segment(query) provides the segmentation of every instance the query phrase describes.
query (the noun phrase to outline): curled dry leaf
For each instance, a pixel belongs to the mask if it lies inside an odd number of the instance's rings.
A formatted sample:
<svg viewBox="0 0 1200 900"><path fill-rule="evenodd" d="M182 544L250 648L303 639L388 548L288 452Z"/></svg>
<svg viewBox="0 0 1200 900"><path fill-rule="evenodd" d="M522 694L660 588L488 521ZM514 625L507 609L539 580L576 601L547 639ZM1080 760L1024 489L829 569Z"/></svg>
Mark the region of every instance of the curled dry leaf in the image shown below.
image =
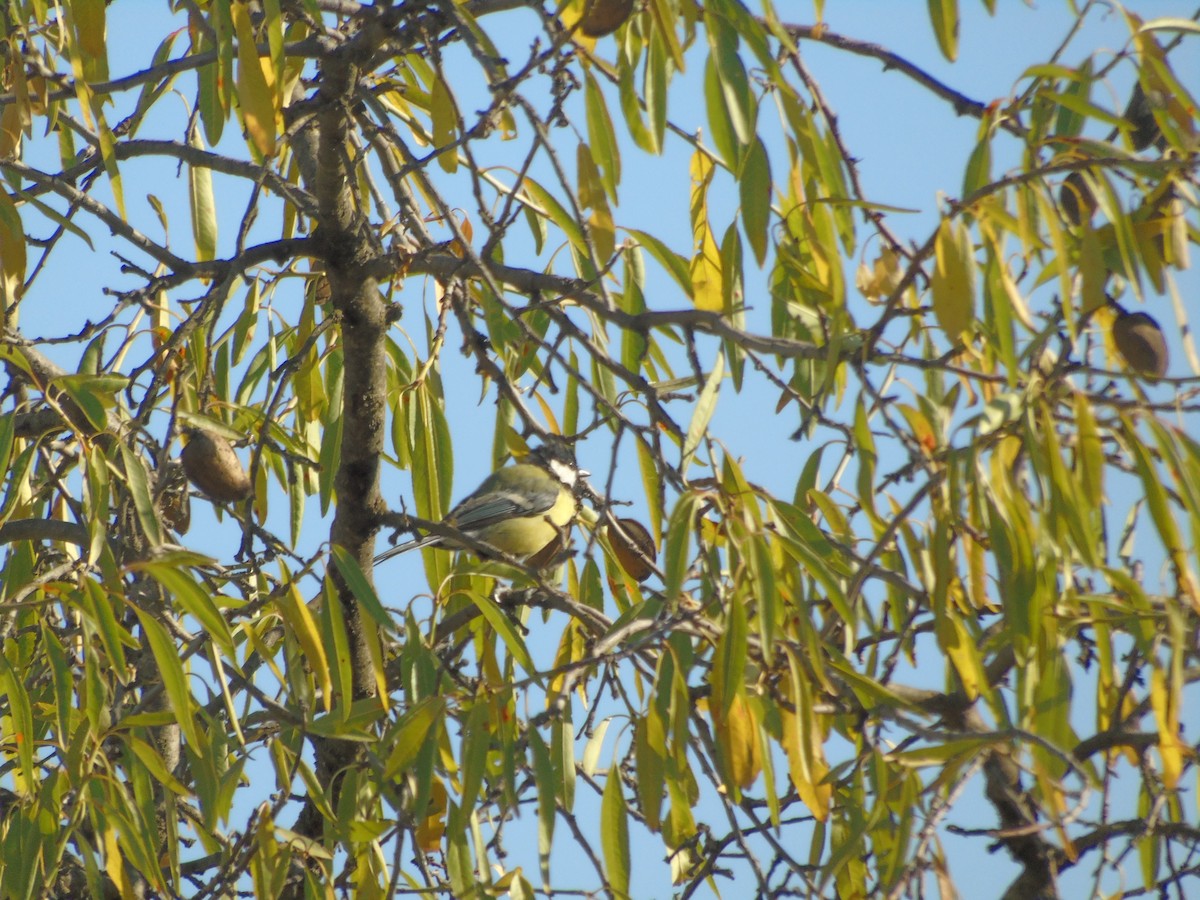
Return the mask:
<svg viewBox="0 0 1200 900"><path fill-rule="evenodd" d="M1148 377L1163 377L1166 373L1169 361L1168 352L1163 333L1157 322L1148 314L1141 312L1129 313L1120 310L1112 324L1111 329L1114 342L1129 369Z"/></svg>
<svg viewBox="0 0 1200 900"><path fill-rule="evenodd" d="M202 429L193 429L188 434L188 441L181 454L181 462L190 482L211 498L223 502L233 502L244 499L250 495L252 487L249 477L235 453L232 446L225 438Z"/></svg>
<svg viewBox="0 0 1200 900"><path fill-rule="evenodd" d="M645 581L654 571L653 564L656 560L656 549L649 531L639 521L629 518L616 519L619 529L605 526L605 533L619 563L627 574L639 582Z"/></svg>
<svg viewBox="0 0 1200 900"><path fill-rule="evenodd" d="M589 0L580 23L580 29L585 36L597 38L610 34L618 29L629 17L633 8L633 0Z"/></svg>

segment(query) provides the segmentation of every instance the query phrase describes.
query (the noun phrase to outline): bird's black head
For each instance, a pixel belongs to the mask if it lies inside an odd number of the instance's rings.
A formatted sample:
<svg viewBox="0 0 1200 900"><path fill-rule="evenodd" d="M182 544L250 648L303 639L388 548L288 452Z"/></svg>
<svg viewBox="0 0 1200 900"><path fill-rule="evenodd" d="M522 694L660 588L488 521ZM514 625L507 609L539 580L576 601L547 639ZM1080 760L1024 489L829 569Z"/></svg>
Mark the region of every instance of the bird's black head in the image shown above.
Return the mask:
<svg viewBox="0 0 1200 900"><path fill-rule="evenodd" d="M547 440L540 446L532 449L525 461L536 464L546 469L568 488L575 490L582 478L587 477L590 473L579 468L570 445L561 440Z"/></svg>

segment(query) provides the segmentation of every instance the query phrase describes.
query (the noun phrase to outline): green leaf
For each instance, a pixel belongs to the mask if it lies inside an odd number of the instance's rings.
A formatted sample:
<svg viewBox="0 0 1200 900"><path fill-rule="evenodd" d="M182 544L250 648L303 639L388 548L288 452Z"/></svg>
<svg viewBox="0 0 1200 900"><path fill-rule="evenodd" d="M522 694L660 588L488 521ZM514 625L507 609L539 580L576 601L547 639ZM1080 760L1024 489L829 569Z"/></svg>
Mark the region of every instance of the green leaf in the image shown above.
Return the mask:
<svg viewBox="0 0 1200 900"><path fill-rule="evenodd" d="M762 266L765 261L769 243L769 229L771 209L772 183L769 159L763 142L756 138L745 157L739 180L739 188L743 226L748 240L754 252L757 263Z"/></svg>
<svg viewBox="0 0 1200 900"><path fill-rule="evenodd" d="M628 233L634 237L666 271L673 278L684 294L690 298L693 292L690 268L687 258L673 251L664 243L656 237L646 232L635 229L625 229Z"/></svg>
<svg viewBox="0 0 1200 900"><path fill-rule="evenodd" d="M536 729L532 728L528 731L529 743L533 758L533 770L538 799L538 846L539 864L544 885L550 885L550 858L556 815L556 798L555 786L557 782L549 750Z"/></svg>
<svg viewBox="0 0 1200 900"><path fill-rule="evenodd" d="M651 448L640 440L637 442L639 466L643 485L650 514L651 530L655 545L660 545L663 527L663 514L662 505L659 501L662 490L662 485L654 454Z"/></svg>
<svg viewBox="0 0 1200 900"><path fill-rule="evenodd" d="M11 752L10 748L15 745L21 778L14 781L18 794L31 796L35 793L40 780L34 762L34 744L38 734L34 731L32 709L29 696L21 679L4 654L0 654L0 683L6 702L7 733L5 737L6 755Z"/></svg>
<svg viewBox="0 0 1200 900"><path fill-rule="evenodd" d="M429 697L420 701L404 714L392 733L391 749L384 771L384 780L390 782L407 773L423 749L429 745L428 737L431 729L440 718L445 707L445 700L440 697Z"/></svg>
<svg viewBox="0 0 1200 900"><path fill-rule="evenodd" d="M680 595L690 564L690 539L694 516L701 498L690 493L681 497L672 512L668 525L663 557L664 575L665 573L663 597L669 602L676 600Z"/></svg>
<svg viewBox="0 0 1200 900"><path fill-rule="evenodd" d="M697 308L712 312L719 312L725 309L725 273L723 269L721 255L716 243L709 220L707 199L715 168L711 158L698 149L692 156L691 167L692 182L690 206L694 254L690 262L689 271L692 287L691 296Z"/></svg>
<svg viewBox="0 0 1200 900"><path fill-rule="evenodd" d="M773 663L777 626L777 607L781 601L776 580L775 564L767 538L759 537L752 540L750 547L749 563L758 605L758 622L764 662L769 666Z"/></svg>
<svg viewBox="0 0 1200 900"><path fill-rule="evenodd" d="M560 229L577 251L581 254L587 254L587 243L582 230L575 219L552 194L531 178L526 178L523 182L523 191L527 196L521 198L523 203L531 207L540 215L549 219Z"/></svg>
<svg viewBox="0 0 1200 900"><path fill-rule="evenodd" d="M447 512L452 486L453 461L452 446L443 408L432 383L427 380L416 390L406 395L407 401L411 403L412 457L414 497L418 516L432 520L441 520Z"/></svg>
<svg viewBox="0 0 1200 900"><path fill-rule="evenodd" d="M222 81L220 77L222 61L218 60L201 67L197 71L199 91L197 104L206 139L210 146L215 146L221 139L223 128L229 109L227 104L223 102Z"/></svg>
<svg viewBox="0 0 1200 900"><path fill-rule="evenodd" d="M628 59L625 53L622 53L618 64L618 85L620 105L631 137L638 148L648 153L657 154L661 152L661 145L655 132L649 128L643 114L641 100L635 84L635 60Z"/></svg>
<svg viewBox="0 0 1200 900"><path fill-rule="evenodd" d="M173 566L156 562L151 562L136 566L149 574L173 595L186 612L193 617L210 636L228 659L236 661L235 641L229 626L213 601L210 591L202 587L187 573Z"/></svg>
<svg viewBox="0 0 1200 900"><path fill-rule="evenodd" d="M477 700L471 707L463 727L463 738L460 769L461 768L460 811L468 815L474 810L486 770L488 754L491 748L492 737L488 722L489 716L488 704L486 700ZM548 788L553 798L553 788L552 783ZM537 732L531 732L531 741Z"/></svg>
<svg viewBox="0 0 1200 900"><path fill-rule="evenodd" d="M339 545L332 545L331 554L338 571L355 597L379 627L389 631L395 629L395 624L383 606L374 588L354 559L345 548Z"/></svg>
<svg viewBox="0 0 1200 900"><path fill-rule="evenodd" d="M619 768L613 764L608 773L601 803L601 844L606 865L606 874L613 893L619 898L629 898L631 863L629 836L628 811L620 783Z"/></svg>
<svg viewBox="0 0 1200 900"><path fill-rule="evenodd" d="M38 198L32 194L15 189L14 195L35 208L41 214L83 241L91 251L95 249L91 236L72 220ZM4 247L0 242L0 260L4 259ZM4 198L0 196L0 210L2 210ZM13 251L23 253L24 249L23 244L20 251ZM4 215L0 211L0 216ZM0 241L4 240L0 236ZM4 194L1 190L0 195Z"/></svg>
<svg viewBox="0 0 1200 900"><path fill-rule="evenodd" d="M615 205L617 201L617 187L620 183L621 175L619 146L605 98L591 70L587 69L585 73L585 107L588 132L588 143L592 148L595 159L603 174L602 180L606 191Z"/></svg>
<svg viewBox="0 0 1200 900"><path fill-rule="evenodd" d="M145 766L153 778L178 796L189 797L191 792L171 774L162 758L155 749L132 733L124 733L123 738L139 761Z"/></svg>
<svg viewBox="0 0 1200 900"><path fill-rule="evenodd" d="M349 698L353 696L353 661L342 603L331 578L326 577L322 586L323 591L318 612L321 637L330 663L329 668L332 688L335 697ZM344 717L349 714L349 704L339 704L337 711Z"/></svg>
<svg viewBox="0 0 1200 900"><path fill-rule="evenodd" d="M171 74L165 78L152 80L146 83L139 94L134 113L130 118L131 127L128 133L131 138L136 132L137 126L146 112L174 82L175 74ZM174 42L183 29L170 33L161 41L153 57L150 68L155 71L169 60Z"/></svg>
<svg viewBox="0 0 1200 900"><path fill-rule="evenodd" d="M321 691L324 710L329 713L333 703L332 678L325 647L320 637L320 630L309 606L284 564L280 560L281 580L285 587L277 594L275 604L280 616L295 637L307 658L306 665Z"/></svg>
<svg viewBox="0 0 1200 900"><path fill-rule="evenodd" d="M1064 103L1059 108L1054 137L1076 137L1080 135L1088 115L1070 104ZM1087 58L1081 66L1077 77L1070 79L1066 87L1066 97L1078 98L1087 104L1092 84L1092 60Z"/></svg>
<svg viewBox="0 0 1200 900"><path fill-rule="evenodd" d="M704 96L712 143L723 164L731 171L737 170L741 154L737 136L723 94L720 75L714 55L710 55L705 65Z"/></svg>
<svg viewBox="0 0 1200 900"><path fill-rule="evenodd" d="M152 547L160 546L164 539L161 526L151 494L148 479L148 473L142 458L132 451L123 441L120 445L127 485L143 532Z"/></svg>
<svg viewBox="0 0 1200 900"><path fill-rule="evenodd" d="M657 831L661 824L661 811L665 780L666 751L664 725L657 706L651 703L645 717L638 721L635 736L635 768L637 783L637 792L642 814L648 827Z"/></svg>
<svg viewBox="0 0 1200 900"><path fill-rule="evenodd" d="M79 596L79 605L83 607L91 620L91 625L100 635L100 641L108 658L109 670L113 672L121 684L127 684L129 679L125 657L125 646L137 647L138 643L127 630L116 619L111 600L101 584L92 578L84 578Z"/></svg>
<svg viewBox="0 0 1200 900"><path fill-rule="evenodd" d="M552 738L551 749L559 799L568 814L572 813L574 808L576 773L574 733L569 718L557 717L552 726Z"/></svg>
<svg viewBox="0 0 1200 900"><path fill-rule="evenodd" d="M928 0L929 13L939 47L946 59L952 62L957 59L959 23L957 4L957 0Z"/></svg>
<svg viewBox="0 0 1200 900"><path fill-rule="evenodd" d="M432 119L433 143L435 148L448 148L438 156L437 160L440 167L446 172L452 174L457 171L458 165L457 147L453 146L456 142L458 117L456 106L448 87L442 77L436 77L430 89L430 111Z"/></svg>
<svg viewBox="0 0 1200 900"><path fill-rule="evenodd" d="M165 692L183 736L191 747L201 746L196 727L196 711L179 654L179 650L164 626L151 614L135 606L134 610L139 620L144 635L154 657Z"/></svg>
<svg viewBox="0 0 1200 900"><path fill-rule="evenodd" d="M537 669L533 663L524 642L509 616L496 602L486 595L470 590L467 595L480 611L487 622L500 636L514 659L530 676L540 680Z"/></svg>
<svg viewBox="0 0 1200 900"><path fill-rule="evenodd" d="M969 160L964 177L962 192L964 198L970 197L979 189L991 184L991 145L990 136L985 134L979 141L973 151Z"/></svg>
<svg viewBox="0 0 1200 900"><path fill-rule="evenodd" d="M710 702L714 716L723 720L727 717L734 698L743 692L746 676L746 668L748 660L748 626L745 607L741 597L734 597L727 607L724 631L718 641L714 655L711 682L713 694Z"/></svg>
<svg viewBox="0 0 1200 900"><path fill-rule="evenodd" d="M655 30L651 35L645 70L643 96L648 116L650 132L655 153L661 152L664 142L667 114L667 101L668 69L670 62L660 30Z"/></svg>
<svg viewBox="0 0 1200 900"><path fill-rule="evenodd" d="M757 106L742 59L738 51L739 41L737 33L723 16L718 14L706 17L707 33L711 56L715 63L721 90L732 126L737 137L740 147L748 147L755 139L755 127L757 115Z"/></svg>
<svg viewBox="0 0 1200 900"><path fill-rule="evenodd" d="M196 247L197 261L208 261L215 258L218 229L211 169L203 166L188 166L189 184L189 195L193 235ZM193 128L189 136L189 144L199 149L205 149L202 140L197 130Z"/></svg>

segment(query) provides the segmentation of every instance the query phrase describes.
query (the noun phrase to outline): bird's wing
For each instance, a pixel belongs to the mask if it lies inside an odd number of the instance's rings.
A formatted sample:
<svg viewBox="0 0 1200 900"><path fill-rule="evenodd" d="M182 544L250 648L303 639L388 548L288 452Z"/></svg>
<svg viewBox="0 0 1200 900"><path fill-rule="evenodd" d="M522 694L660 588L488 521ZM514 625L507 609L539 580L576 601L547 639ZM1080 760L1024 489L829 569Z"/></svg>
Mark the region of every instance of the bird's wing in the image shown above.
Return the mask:
<svg viewBox="0 0 1200 900"><path fill-rule="evenodd" d="M510 519L535 517L552 509L560 496L558 483L526 493L495 488L493 479L488 479L475 493L462 501L444 518L444 524L471 535L476 535L494 525ZM428 535L421 538L410 540L392 547L377 555L373 561L376 565L408 550L429 546L446 545L447 539L439 535Z"/></svg>
<svg viewBox="0 0 1200 900"><path fill-rule="evenodd" d="M548 488L528 493L520 493L503 490L482 492L479 496L469 497L452 510L445 520L446 524L468 533L481 531L508 519L533 517L550 510L558 500L559 488L556 484Z"/></svg>

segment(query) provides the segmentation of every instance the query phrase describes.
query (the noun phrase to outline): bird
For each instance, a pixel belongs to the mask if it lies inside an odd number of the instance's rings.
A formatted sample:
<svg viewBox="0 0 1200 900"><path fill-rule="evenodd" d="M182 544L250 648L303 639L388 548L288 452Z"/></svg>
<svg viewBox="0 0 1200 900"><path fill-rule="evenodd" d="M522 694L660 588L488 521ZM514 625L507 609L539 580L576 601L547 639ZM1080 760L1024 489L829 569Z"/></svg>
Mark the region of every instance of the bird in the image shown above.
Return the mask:
<svg viewBox="0 0 1200 900"><path fill-rule="evenodd" d="M478 488L454 507L441 523L476 541L486 544L504 554L524 560L539 556L558 541L577 513L576 486L588 473L540 448L530 454L531 461L507 465L489 475ZM398 544L377 555L373 562L377 565L411 549L430 547L461 549L466 545L449 536L432 534Z"/></svg>

